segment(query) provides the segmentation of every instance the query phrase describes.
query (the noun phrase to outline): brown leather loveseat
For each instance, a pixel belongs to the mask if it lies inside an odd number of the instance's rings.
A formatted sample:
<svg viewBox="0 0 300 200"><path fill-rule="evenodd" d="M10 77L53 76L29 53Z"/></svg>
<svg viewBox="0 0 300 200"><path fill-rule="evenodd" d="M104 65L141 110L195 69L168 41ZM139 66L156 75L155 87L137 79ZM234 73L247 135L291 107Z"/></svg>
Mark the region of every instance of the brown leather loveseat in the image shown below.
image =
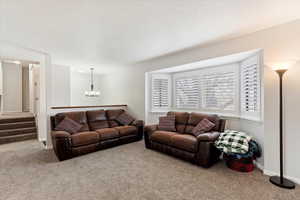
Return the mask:
<svg viewBox="0 0 300 200"><path fill-rule="evenodd" d="M137 141L142 139L143 135L144 123L140 120L134 120L130 125L122 125L115 119L125 111L119 108L118 110L98 110L74 112L59 113L51 117L52 141L54 150L59 160L65 160L80 155L117 145ZM65 131L55 131L55 127L66 117L80 124L82 128L77 133L71 134Z"/></svg>
<svg viewBox="0 0 300 200"><path fill-rule="evenodd" d="M175 124L176 132L165 131L159 130L158 125L154 125L146 126L144 136L146 148L153 149L184 159L201 166L205 167L209 167L219 160L220 152L214 145L214 141L219 137L220 133L224 131L225 125L225 120L221 119L216 115L209 115L197 113L177 112L169 112L167 115L175 114ZM192 134L191 135L193 129L199 122L205 118L214 123L215 127L209 132L204 133L196 137Z"/></svg>

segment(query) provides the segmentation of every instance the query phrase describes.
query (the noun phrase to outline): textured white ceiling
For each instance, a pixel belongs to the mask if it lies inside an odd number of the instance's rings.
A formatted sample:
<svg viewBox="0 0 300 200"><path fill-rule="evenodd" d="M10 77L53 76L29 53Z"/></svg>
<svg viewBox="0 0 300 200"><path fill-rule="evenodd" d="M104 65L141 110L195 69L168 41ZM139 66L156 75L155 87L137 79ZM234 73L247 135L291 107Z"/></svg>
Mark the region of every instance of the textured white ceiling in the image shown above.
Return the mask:
<svg viewBox="0 0 300 200"><path fill-rule="evenodd" d="M300 18L300 0L294 0L161 0L42 0L0 0L0 34L1 40L7 40L25 46L50 53L54 63L76 66L87 66L92 65L99 66L124 65L145 60L191 47L205 44L243 35Z"/></svg>

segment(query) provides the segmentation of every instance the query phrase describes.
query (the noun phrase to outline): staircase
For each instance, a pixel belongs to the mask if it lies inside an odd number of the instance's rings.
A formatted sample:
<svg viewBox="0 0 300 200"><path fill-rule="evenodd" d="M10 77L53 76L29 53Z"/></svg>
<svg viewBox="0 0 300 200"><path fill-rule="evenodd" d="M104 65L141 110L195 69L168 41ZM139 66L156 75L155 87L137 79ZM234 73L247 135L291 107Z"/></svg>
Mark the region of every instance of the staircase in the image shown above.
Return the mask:
<svg viewBox="0 0 300 200"><path fill-rule="evenodd" d="M35 118L33 117L24 117L20 118L14 118L0 119L0 144L4 144L14 142L28 140L37 138L37 131L36 127Z"/></svg>

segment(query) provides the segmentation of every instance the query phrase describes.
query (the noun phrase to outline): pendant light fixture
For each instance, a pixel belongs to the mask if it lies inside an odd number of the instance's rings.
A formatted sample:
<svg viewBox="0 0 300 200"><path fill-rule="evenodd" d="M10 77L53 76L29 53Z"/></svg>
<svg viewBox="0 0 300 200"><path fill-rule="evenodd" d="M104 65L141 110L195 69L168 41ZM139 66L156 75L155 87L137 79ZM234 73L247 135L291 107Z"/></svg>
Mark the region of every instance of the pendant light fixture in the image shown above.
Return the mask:
<svg viewBox="0 0 300 200"><path fill-rule="evenodd" d="M100 92L98 91L94 91L94 85L93 80L94 82L93 77L94 79L93 74L94 76L93 72L94 68L90 68L91 72L91 86L89 91L85 91L85 96L88 97L96 97L100 96Z"/></svg>

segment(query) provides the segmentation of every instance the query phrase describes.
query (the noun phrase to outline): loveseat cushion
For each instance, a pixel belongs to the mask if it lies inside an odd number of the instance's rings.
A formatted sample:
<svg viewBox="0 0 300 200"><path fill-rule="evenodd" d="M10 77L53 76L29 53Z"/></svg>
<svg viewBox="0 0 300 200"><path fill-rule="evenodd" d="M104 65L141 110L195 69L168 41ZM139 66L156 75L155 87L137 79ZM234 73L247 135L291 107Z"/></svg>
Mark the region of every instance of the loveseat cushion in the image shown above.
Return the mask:
<svg viewBox="0 0 300 200"><path fill-rule="evenodd" d="M196 153L198 149L198 145L197 138L194 136L186 134L176 134L172 136L171 137L171 141L170 145L179 149L180 149L191 152Z"/></svg>
<svg viewBox="0 0 300 200"><path fill-rule="evenodd" d="M168 116L159 117L159 122L158 129L164 131L176 131L175 124L175 115L166 115Z"/></svg>
<svg viewBox="0 0 300 200"><path fill-rule="evenodd" d="M118 126L120 127L115 127L115 129L117 129L119 133L120 138L121 137L124 136L133 135L137 135L137 127L133 126Z"/></svg>
<svg viewBox="0 0 300 200"><path fill-rule="evenodd" d="M198 113L193 113L193 111L190 115L185 131L185 133L192 134L192 132L195 126L201 121L206 118L207 119L216 125L210 130L212 131L218 131L220 127L220 118L216 115L210 115Z"/></svg>
<svg viewBox="0 0 300 200"><path fill-rule="evenodd" d="M113 110L106 110L106 114L109 124L111 128L116 127L121 125L116 121L116 119L117 117L125 111L122 109L115 109Z"/></svg>
<svg viewBox="0 0 300 200"><path fill-rule="evenodd" d="M67 117L82 125L81 129L78 131L81 132L89 131L89 125L88 127L86 112L82 111L78 111L80 112L69 112L59 113L55 115L55 127L66 117Z"/></svg>
<svg viewBox="0 0 300 200"><path fill-rule="evenodd" d="M119 131L117 129L113 128L106 128L102 129L99 129L95 131L97 132L99 136L101 141L105 140L110 139L118 138L119 136Z"/></svg>
<svg viewBox="0 0 300 200"><path fill-rule="evenodd" d="M185 129L188 122L188 121L190 114L186 112L173 112L171 111L167 113L168 117L170 115L175 115L175 120L176 132L181 133L185 133Z"/></svg>
<svg viewBox="0 0 300 200"><path fill-rule="evenodd" d="M94 131L96 130L105 128L109 128L109 123L108 123L105 110L95 110L91 111L87 111L87 116L88 122L90 129Z"/></svg>
<svg viewBox="0 0 300 200"><path fill-rule="evenodd" d="M72 135L71 134L72 146L74 146L75 147L85 145L94 144L99 142L99 135L94 131L88 131L86 132L82 132L76 133Z"/></svg>
<svg viewBox="0 0 300 200"><path fill-rule="evenodd" d="M168 145L172 144L171 143L171 137L175 135L177 135L179 134L175 132L163 131L158 130L151 134L150 139L150 140L160 143Z"/></svg>
<svg viewBox="0 0 300 200"><path fill-rule="evenodd" d="M212 130L215 125L215 124L210 121L206 118L205 118L199 122L193 129L192 132L195 137L198 137L199 135L209 131Z"/></svg>

